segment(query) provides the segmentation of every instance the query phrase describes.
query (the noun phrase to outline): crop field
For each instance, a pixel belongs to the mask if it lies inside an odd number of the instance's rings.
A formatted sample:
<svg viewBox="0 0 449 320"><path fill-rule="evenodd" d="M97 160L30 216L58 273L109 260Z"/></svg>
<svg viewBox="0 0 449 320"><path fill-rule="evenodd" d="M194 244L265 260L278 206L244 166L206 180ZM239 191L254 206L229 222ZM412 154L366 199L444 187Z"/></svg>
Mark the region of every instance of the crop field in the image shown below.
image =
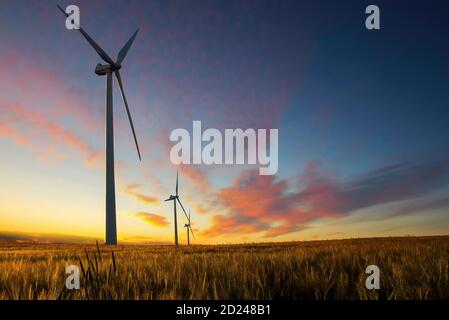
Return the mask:
<svg viewBox="0 0 449 320"><path fill-rule="evenodd" d="M98 245L9 243L0 243L0 299L309 299L449 299L449 236L433 237L381 238L300 242L181 247L177 249L171 246L142 246L122 245L110 247ZM365 268L369 265L377 265L380 270L380 290L368 290L365 286L366 275ZM67 276L65 268L70 265L77 265L80 271L80 290L68 290L65 285Z"/></svg>

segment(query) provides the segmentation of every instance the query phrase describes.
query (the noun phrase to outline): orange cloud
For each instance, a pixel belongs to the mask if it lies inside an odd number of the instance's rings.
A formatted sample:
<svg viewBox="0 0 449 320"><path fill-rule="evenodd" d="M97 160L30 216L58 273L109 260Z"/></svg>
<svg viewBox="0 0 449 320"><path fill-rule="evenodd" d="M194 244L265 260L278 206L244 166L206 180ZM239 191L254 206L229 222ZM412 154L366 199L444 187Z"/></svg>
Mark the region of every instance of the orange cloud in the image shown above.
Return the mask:
<svg viewBox="0 0 449 320"><path fill-rule="evenodd" d="M163 227L169 224L168 220L163 216L158 215L153 213L142 212L138 212L134 215L138 218L144 221L145 222L157 227Z"/></svg>
<svg viewBox="0 0 449 320"><path fill-rule="evenodd" d="M268 226L264 225L257 225L257 221L253 220L251 224L248 220L245 224L236 216L227 217L220 215L214 215L212 218L212 226L209 228L201 232L200 234L205 237L215 237L224 234L245 234L259 232Z"/></svg>
<svg viewBox="0 0 449 320"><path fill-rule="evenodd" d="M309 163L302 178L304 185L303 189L295 193L288 193L289 186L287 180L277 179L273 176L260 176L256 170L244 172L231 186L220 190L216 194L217 202L225 208L229 213L228 215L215 215L209 228L203 231L204 236L213 237L225 234L237 234L242 235L252 233L262 233L262 237L273 237L301 230L306 226L308 222L321 217L334 217L340 215L339 204L343 199L336 196L338 187L332 179L323 176L318 172L315 163Z"/></svg>
<svg viewBox="0 0 449 320"><path fill-rule="evenodd" d="M0 137L6 138L10 138L14 139L17 144L23 145L28 143L28 139L24 136L19 134L15 129L10 126L10 124L3 122L4 123L0 123Z"/></svg>
<svg viewBox="0 0 449 320"><path fill-rule="evenodd" d="M310 162L307 166L301 178L303 188L295 192L289 192L288 180L278 179L274 176L262 176L255 170L245 172L229 187L219 190L216 194L217 202L229 211L229 215L220 215L214 216L212 225L202 233L211 237L223 234L244 234L262 232L262 237L274 237L304 229L310 221L324 217L338 217L343 213L340 208L344 205L345 197L338 192L340 186L330 177L323 175L318 169L318 163Z"/></svg>
<svg viewBox="0 0 449 320"><path fill-rule="evenodd" d="M142 193L135 190L142 188L141 187L141 185L137 184L128 184L124 189L124 193L132 197L138 201L144 204L151 204L158 203L159 199L155 197L145 195Z"/></svg>
<svg viewBox="0 0 449 320"><path fill-rule="evenodd" d="M277 179L272 176L260 176L257 171L244 172L231 186L220 190L216 194L218 203L228 210L228 215L217 215L213 217L211 226L203 231L203 235L212 237L224 234L241 234L263 232L262 237L273 237L302 230L307 227L311 221L322 218L335 218L344 217L360 209L394 202L417 199L424 199L435 191L443 189L449 185L449 159L444 159L420 163L402 163L391 165L362 174L347 181L338 181L330 175L322 171L318 163L313 161L308 164L299 179L300 187L296 190L290 190L287 180ZM426 209L446 207L449 202L445 199L435 199L431 198L421 203L417 202L388 214L392 217Z"/></svg>

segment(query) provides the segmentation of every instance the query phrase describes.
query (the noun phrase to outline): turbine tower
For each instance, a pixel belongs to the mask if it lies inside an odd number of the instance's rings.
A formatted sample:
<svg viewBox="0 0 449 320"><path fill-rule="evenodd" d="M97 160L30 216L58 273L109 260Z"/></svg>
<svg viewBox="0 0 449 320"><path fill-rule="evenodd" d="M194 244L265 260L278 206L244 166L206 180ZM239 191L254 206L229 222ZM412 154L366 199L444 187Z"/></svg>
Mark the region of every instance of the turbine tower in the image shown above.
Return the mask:
<svg viewBox="0 0 449 320"><path fill-rule="evenodd" d="M173 201L174 207L174 223L175 241L175 245L177 248L179 244L178 239L177 219L177 202L179 203L187 219L189 219L189 218L179 198L178 189L178 172L177 170L176 181L176 189L175 187L176 194L174 195L170 195L170 197L164 201Z"/></svg>
<svg viewBox="0 0 449 320"><path fill-rule="evenodd" d="M187 245L190 246L190 232L195 240L195 237L193 231L191 227L191 213L189 208L188 221L188 223L183 226L186 228L187 236Z"/></svg>
<svg viewBox="0 0 449 320"><path fill-rule="evenodd" d="M106 64L104 65L98 63L95 69L95 73L100 76L106 76L106 241L106 245L117 245L116 215L115 192L114 161L114 146L113 123L113 88L112 83L114 74L126 109L139 159L141 160L140 152L132 119L124 91L121 76L119 71L121 68L121 64L126 56L138 32L138 28L135 32L119 52L115 63L109 56L82 28L78 26L80 32ZM70 16L58 5L58 7L67 18Z"/></svg>

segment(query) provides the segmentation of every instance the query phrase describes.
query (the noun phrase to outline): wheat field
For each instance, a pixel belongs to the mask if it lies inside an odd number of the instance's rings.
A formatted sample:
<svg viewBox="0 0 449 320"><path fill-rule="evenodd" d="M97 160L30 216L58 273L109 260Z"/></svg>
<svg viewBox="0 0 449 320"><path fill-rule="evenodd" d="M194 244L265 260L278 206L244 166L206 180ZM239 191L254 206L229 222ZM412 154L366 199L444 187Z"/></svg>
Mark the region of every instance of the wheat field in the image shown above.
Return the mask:
<svg viewBox="0 0 449 320"><path fill-rule="evenodd" d="M449 236L439 237L378 238L303 242L181 247L177 249L171 246L120 246L108 247L100 245L0 243L0 299L311 299L315 300L330 299L449 299ZM380 267L380 290L366 290L365 285L365 267L373 264ZM69 265L77 265L80 270L80 290L68 290L65 286L65 268Z"/></svg>

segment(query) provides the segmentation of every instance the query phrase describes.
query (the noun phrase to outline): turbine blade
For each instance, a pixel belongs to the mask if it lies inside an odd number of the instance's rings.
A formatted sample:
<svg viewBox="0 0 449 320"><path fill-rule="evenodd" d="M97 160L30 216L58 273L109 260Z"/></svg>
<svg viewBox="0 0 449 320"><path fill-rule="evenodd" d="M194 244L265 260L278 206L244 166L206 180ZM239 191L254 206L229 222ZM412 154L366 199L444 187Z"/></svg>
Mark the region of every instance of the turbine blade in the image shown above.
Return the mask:
<svg viewBox="0 0 449 320"><path fill-rule="evenodd" d="M116 70L115 73L117 82L119 86L120 90L125 106L128 117L132 131L139 158L139 160L141 160L141 156L140 151L138 144L134 127L131 115L129 109L125 94L124 93L123 85L122 82L119 70Z"/></svg>
<svg viewBox="0 0 449 320"><path fill-rule="evenodd" d="M191 227L191 219L190 221L191 215L191 211L189 208L188 222L188 226L193 237L195 240L194 232L193 234L193 229Z"/></svg>
<svg viewBox="0 0 449 320"><path fill-rule="evenodd" d="M187 218L188 220L189 218L180 200L178 199L180 198L176 198L181 206L182 209L184 213Z"/></svg>
<svg viewBox="0 0 449 320"><path fill-rule="evenodd" d="M57 6L66 17L67 17L70 15L66 14L65 10L63 10L63 9L58 3Z"/></svg>
<svg viewBox="0 0 449 320"><path fill-rule="evenodd" d="M89 43L95 50L103 60L113 66L115 66L115 63L109 56L93 39L79 26L78 27L80 32ZM58 5L57 4L58 7L66 17L69 17L69 13L68 15L63 8Z"/></svg>
<svg viewBox="0 0 449 320"><path fill-rule="evenodd" d="M178 170L177 170L176 185L176 196L178 196Z"/></svg>
<svg viewBox="0 0 449 320"><path fill-rule="evenodd" d="M124 46L119 52L117 58L116 64L120 65L126 56L134 40L138 33L139 29L137 29L130 39L127 42Z"/></svg>
<svg viewBox="0 0 449 320"><path fill-rule="evenodd" d="M190 225L190 222L189 224L189 228L192 235L195 240L195 236L193 230Z"/></svg>

